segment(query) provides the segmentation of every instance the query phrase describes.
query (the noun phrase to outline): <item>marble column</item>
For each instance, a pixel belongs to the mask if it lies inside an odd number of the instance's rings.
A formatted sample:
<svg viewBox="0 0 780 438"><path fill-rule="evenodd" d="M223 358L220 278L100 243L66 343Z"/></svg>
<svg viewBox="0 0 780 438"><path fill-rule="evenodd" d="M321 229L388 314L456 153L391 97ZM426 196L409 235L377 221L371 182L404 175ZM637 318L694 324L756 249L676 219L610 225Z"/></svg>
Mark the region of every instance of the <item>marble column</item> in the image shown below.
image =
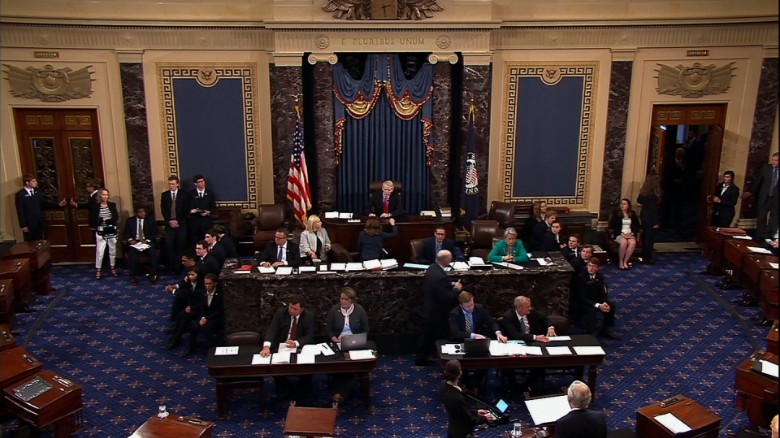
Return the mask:
<svg viewBox="0 0 780 438"><path fill-rule="evenodd" d="M599 213L599 220L608 220L612 210L616 208L622 196L621 186L626 145L627 119L630 94L631 76L633 65L633 61L614 61L611 66L611 74L607 115L606 139L605 144L604 163L593 163L593 168L597 170L600 164L603 164L603 172Z"/></svg>
<svg viewBox="0 0 780 438"><path fill-rule="evenodd" d="M768 58L763 61L756 104L745 172L746 177L744 191L750 191L763 165L767 163L770 152L775 119L777 115L779 88L778 83L779 71L778 58ZM743 201L739 217L744 218L756 218L756 205L754 197Z"/></svg>
<svg viewBox="0 0 780 438"><path fill-rule="evenodd" d="M145 206L149 215L153 217L155 209L151 170L144 83L142 63L121 63L120 70L127 141L130 177L132 182L131 187L133 207Z"/></svg>
<svg viewBox="0 0 780 438"><path fill-rule="evenodd" d="M434 65L433 123L433 138L434 148L432 156L430 172L430 209L436 209L442 206L452 206L451 198L458 193L450 193L450 181L451 169L453 165L457 166L457 160L452 161L452 152L455 124L457 120L452 118L453 80L454 66L447 62L439 62Z"/></svg>
<svg viewBox="0 0 780 438"><path fill-rule="evenodd" d="M461 97L462 101L462 112L458 120L460 132L460 151L457 165L460 170L464 165L467 137L469 108L470 104L474 104L476 117L475 125L476 164L479 181L479 194L480 214L485 213L488 201L486 193L487 189L487 171L489 159L490 119L491 106L492 72L492 65L464 65L462 82L463 86ZM456 196L460 196L460 189Z"/></svg>
<svg viewBox="0 0 780 438"><path fill-rule="evenodd" d="M287 178L289 171L290 158L292 153L296 119L295 106L295 96L302 96L302 68L298 66L277 66L272 63L269 67L269 73L271 88L272 151L274 182L274 203L286 203L286 196ZM292 209L288 204L287 217L292 218ZM303 101L299 99L299 105ZM291 218L291 223L295 223Z"/></svg>
<svg viewBox="0 0 780 438"><path fill-rule="evenodd" d="M313 67L313 96L309 97L313 100L313 112L316 158L313 163L309 161L309 168L316 166L317 179L316 188L312 186L312 191L316 192L317 205L313 205L313 210L321 215L325 211L334 211L338 209L337 202L337 171L334 140L334 109L333 104L334 97L331 86L333 82L332 75L332 65L326 62L318 62Z"/></svg>

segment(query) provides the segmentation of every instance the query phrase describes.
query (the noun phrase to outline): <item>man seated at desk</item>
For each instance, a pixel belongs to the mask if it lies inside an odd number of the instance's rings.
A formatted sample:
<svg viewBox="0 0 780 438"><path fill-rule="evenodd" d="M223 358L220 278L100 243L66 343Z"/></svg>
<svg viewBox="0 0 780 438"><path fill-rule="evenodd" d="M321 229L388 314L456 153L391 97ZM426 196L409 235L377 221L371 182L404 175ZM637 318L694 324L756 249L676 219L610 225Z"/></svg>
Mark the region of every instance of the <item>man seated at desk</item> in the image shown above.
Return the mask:
<svg viewBox="0 0 780 438"><path fill-rule="evenodd" d="M441 250L446 250L450 251L453 257L454 261L465 261L465 258L454 240L446 238L446 230L444 226L439 226L437 225L434 231L434 236L424 239L421 254L417 257L417 262L423 264L430 264L434 263L437 255Z"/></svg>
<svg viewBox="0 0 780 438"><path fill-rule="evenodd" d="M525 342L539 342L548 343L550 336L556 336L555 330L546 314L533 310L530 298L521 295L514 298L513 307L505 312L501 321L501 325L508 338L514 340L521 340ZM544 372L544 368L530 368L526 381L518 387L518 393L528 393L528 395L540 395L542 391L541 385ZM510 376L513 386L516 385L514 372Z"/></svg>
<svg viewBox="0 0 780 438"><path fill-rule="evenodd" d="M408 215L404 209L401 201L400 194L394 192L394 183L389 180L382 182L382 188L381 192L375 192L370 195L369 214L370 217L378 216L381 218L393 218L397 221L403 222L408 221Z"/></svg>
<svg viewBox="0 0 780 438"><path fill-rule="evenodd" d="M271 267L276 268L280 266L288 266L297 267L301 265L301 260L299 246L292 242L288 242L288 230L285 228L280 228L275 231L274 244L267 244L259 261L264 267Z"/></svg>
<svg viewBox="0 0 780 438"><path fill-rule="evenodd" d="M607 434L606 422L604 414L599 411L591 410L587 409L591 400L591 392L587 385L580 381L576 380L568 387L567 396L569 406L573 409L555 422L555 435L559 438L605 438Z"/></svg>
<svg viewBox="0 0 780 438"><path fill-rule="evenodd" d="M265 333L263 347L260 353L262 357L268 357L271 353L271 346L275 348L280 344L284 344L289 348L297 348L312 342L315 331L314 315L304 308L303 298L298 295L291 295L288 299L287 307L279 310L275 315ZM287 376L274 376L276 387L277 397L281 399L286 398L290 393L291 385ZM298 392L310 390L311 385L311 375L301 376Z"/></svg>

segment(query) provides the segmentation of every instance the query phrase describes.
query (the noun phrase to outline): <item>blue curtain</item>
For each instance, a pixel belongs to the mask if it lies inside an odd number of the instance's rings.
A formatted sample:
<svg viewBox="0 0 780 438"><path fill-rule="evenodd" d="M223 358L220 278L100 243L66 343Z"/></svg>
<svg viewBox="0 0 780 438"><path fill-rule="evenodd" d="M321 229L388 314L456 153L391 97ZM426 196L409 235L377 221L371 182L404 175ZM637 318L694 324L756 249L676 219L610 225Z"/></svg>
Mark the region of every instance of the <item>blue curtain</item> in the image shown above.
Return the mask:
<svg viewBox="0 0 780 438"><path fill-rule="evenodd" d="M351 78L341 63L335 65L333 71L335 117L336 121L335 137L338 162L338 211L365 215L369 197L368 188L369 182L388 179L401 181L403 186L401 196L405 209L411 214L416 214L421 210L429 208L429 170L432 147L432 89L433 67L429 64L423 65L413 79L406 80L397 55L369 55L367 59L363 76L359 81Z"/></svg>

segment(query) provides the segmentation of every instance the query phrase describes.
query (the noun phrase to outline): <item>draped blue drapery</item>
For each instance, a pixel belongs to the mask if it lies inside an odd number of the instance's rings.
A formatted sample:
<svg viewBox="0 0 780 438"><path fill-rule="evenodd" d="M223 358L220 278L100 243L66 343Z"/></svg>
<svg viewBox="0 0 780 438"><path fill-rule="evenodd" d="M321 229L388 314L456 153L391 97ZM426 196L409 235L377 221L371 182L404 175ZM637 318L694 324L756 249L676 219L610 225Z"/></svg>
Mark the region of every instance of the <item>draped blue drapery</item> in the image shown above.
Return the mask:
<svg viewBox="0 0 780 438"><path fill-rule="evenodd" d="M433 69L431 64L423 64L413 79L405 79L398 55L368 55L363 76L359 81L352 78L341 63L333 67L334 114L336 121L335 134L338 168L338 211L366 214L369 182L379 180L397 180L403 183L402 201L405 208L411 215L429 207L429 170L432 147L432 89Z"/></svg>

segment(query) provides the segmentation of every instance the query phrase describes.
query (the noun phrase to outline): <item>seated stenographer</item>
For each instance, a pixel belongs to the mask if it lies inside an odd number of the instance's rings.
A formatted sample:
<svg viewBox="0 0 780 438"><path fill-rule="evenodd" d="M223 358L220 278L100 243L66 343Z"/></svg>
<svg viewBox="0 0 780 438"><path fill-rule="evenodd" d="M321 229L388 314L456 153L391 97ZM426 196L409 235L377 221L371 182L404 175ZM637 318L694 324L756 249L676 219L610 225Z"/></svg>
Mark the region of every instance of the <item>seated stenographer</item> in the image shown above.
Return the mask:
<svg viewBox="0 0 780 438"><path fill-rule="evenodd" d="M356 303L357 297L355 290L350 287L345 287L340 290L339 304L334 305L327 314L325 330L328 340L335 343L339 343L344 335L367 333L369 329L367 314L361 305ZM332 376L333 383L332 400L339 405L349 398L350 391L355 379L355 375L347 374L336 374Z"/></svg>

